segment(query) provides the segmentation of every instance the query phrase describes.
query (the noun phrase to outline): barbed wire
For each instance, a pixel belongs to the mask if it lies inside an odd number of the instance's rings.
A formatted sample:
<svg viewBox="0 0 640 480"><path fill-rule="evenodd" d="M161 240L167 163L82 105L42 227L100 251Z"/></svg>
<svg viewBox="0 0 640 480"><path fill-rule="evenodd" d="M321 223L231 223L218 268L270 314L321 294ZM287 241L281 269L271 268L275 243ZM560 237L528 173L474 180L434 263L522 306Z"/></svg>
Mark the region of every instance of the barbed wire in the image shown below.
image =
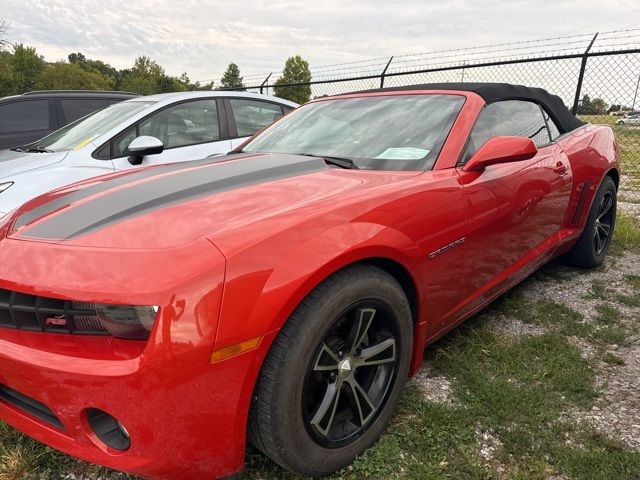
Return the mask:
<svg viewBox="0 0 640 480"><path fill-rule="evenodd" d="M343 78L347 79L380 74L392 57L387 72L393 74L439 67L455 67L464 68L474 63L484 63L500 61L522 60L555 55L571 55L583 53L596 34L592 33L516 41L442 50L403 54L391 57L380 57L340 63L329 64L311 68L312 80L321 81ZM590 51L600 52L640 45L640 28L599 32ZM245 85L256 87L261 85L270 74L270 84L282 76L281 69L265 73L255 73L244 75L243 80ZM198 81L202 84L213 82L215 87L220 85L221 73L212 79Z"/></svg>

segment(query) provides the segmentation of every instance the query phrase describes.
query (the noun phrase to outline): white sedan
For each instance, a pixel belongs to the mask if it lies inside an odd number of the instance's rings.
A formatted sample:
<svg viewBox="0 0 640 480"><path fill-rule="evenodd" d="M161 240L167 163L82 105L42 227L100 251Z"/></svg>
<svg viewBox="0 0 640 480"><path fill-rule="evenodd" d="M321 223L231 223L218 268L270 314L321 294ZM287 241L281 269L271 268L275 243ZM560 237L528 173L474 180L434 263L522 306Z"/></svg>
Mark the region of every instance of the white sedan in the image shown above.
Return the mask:
<svg viewBox="0 0 640 480"><path fill-rule="evenodd" d="M38 195L83 179L138 166L192 160L227 153L257 131L298 106L293 102L265 95L225 91L207 91L163 94L136 98L116 104L81 119L29 145L0 152L0 217Z"/></svg>

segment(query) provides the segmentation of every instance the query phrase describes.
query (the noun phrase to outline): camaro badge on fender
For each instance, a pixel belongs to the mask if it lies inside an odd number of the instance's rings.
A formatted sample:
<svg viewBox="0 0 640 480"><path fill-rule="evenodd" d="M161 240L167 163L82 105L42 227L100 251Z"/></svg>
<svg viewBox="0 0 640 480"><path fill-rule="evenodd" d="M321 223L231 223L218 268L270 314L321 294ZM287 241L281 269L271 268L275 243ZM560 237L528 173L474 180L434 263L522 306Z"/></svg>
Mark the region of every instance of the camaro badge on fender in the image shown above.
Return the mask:
<svg viewBox="0 0 640 480"><path fill-rule="evenodd" d="M443 253L464 243L465 241L465 237L463 237L442 247L428 254L428 259L431 259Z"/></svg>

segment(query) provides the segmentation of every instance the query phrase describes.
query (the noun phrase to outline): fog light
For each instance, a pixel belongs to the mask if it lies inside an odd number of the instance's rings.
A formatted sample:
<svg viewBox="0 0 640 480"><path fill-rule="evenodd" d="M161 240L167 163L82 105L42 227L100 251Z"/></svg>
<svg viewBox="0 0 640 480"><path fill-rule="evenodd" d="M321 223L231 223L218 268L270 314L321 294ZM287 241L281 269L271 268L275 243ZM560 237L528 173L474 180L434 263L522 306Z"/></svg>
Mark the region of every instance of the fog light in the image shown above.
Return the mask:
<svg viewBox="0 0 640 480"><path fill-rule="evenodd" d="M109 447L122 451L129 449L131 442L128 432L121 422L111 415L101 410L92 408L87 410L87 419L92 429L98 438Z"/></svg>

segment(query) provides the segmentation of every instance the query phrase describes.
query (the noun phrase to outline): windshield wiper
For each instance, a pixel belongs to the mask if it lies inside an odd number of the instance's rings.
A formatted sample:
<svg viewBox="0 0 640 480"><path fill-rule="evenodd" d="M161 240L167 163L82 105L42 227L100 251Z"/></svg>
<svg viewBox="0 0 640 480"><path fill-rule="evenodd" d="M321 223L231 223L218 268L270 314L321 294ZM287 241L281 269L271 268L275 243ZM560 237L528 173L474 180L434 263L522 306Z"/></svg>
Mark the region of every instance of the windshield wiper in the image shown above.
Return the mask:
<svg viewBox="0 0 640 480"><path fill-rule="evenodd" d="M304 153L298 155L320 158L324 160L327 163L338 166L342 168L351 169L359 169L359 168L352 159L344 157L339 157L319 155Z"/></svg>
<svg viewBox="0 0 640 480"><path fill-rule="evenodd" d="M52 150L43 148L36 146L32 146L34 147L29 147L24 150L25 152L34 153L50 153L55 152Z"/></svg>

